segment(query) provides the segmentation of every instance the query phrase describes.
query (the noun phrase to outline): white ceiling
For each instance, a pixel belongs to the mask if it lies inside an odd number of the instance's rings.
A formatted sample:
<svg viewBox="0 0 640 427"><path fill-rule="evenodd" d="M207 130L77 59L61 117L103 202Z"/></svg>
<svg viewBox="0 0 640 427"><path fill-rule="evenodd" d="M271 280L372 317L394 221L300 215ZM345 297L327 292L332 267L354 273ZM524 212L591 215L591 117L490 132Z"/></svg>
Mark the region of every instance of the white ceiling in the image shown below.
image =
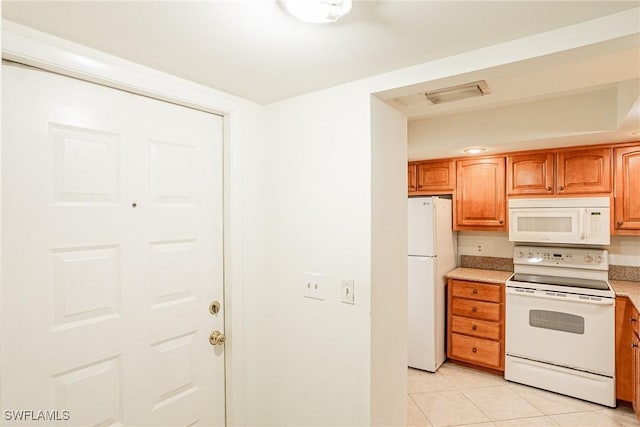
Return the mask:
<svg viewBox="0 0 640 427"><path fill-rule="evenodd" d="M362 78L581 22L639 6L640 1L376 1L354 1L352 13L335 24L314 25L297 22L285 13L279 3L273 0L230 1L133 1L77 1L73 2L39 1L2 1L3 18L260 103L265 104Z"/></svg>

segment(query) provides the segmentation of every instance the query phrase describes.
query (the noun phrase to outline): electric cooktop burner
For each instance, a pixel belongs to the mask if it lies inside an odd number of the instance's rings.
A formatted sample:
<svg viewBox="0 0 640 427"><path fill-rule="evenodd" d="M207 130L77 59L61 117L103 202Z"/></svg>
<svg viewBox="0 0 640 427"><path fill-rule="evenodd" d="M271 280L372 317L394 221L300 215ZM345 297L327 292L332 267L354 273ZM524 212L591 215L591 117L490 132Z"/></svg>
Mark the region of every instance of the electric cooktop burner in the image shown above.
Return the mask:
<svg viewBox="0 0 640 427"><path fill-rule="evenodd" d="M515 273L511 280L513 281L526 283L545 284L589 289L604 290L609 290L609 284L605 281L589 279L560 277L551 276Z"/></svg>

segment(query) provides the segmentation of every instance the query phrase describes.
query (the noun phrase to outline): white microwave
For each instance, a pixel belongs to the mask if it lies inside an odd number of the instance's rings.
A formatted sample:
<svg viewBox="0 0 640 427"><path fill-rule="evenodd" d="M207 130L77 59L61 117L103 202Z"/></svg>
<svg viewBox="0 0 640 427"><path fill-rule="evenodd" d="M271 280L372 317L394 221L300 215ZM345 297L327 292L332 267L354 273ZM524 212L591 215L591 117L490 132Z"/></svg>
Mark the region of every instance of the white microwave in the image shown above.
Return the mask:
<svg viewBox="0 0 640 427"><path fill-rule="evenodd" d="M589 198L509 199L509 240L517 242L538 243L550 243L596 245L610 245L610 199L605 197L591 197Z"/></svg>

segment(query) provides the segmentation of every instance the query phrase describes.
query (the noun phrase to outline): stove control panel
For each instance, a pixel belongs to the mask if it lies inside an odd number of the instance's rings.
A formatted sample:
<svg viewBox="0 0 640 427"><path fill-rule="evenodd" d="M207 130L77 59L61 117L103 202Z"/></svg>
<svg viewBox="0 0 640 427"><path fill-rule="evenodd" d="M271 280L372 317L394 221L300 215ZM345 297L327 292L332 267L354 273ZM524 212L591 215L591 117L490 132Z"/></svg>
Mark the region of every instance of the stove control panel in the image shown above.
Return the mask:
<svg viewBox="0 0 640 427"><path fill-rule="evenodd" d="M530 246L515 246L513 264L549 266L559 266L571 268L582 268L604 270L608 269L608 251L603 249L565 248L550 247Z"/></svg>

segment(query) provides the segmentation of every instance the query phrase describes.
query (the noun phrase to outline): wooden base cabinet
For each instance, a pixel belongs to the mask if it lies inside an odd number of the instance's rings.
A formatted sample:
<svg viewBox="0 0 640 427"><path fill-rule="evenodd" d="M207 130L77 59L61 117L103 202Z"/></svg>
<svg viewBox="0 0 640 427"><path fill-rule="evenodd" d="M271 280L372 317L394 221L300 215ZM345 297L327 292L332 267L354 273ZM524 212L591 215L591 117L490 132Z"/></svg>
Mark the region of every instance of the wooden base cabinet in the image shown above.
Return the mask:
<svg viewBox="0 0 640 427"><path fill-rule="evenodd" d="M616 358L616 399L632 402L634 394L632 377L633 355L632 341L633 333L633 324L630 320L633 316L633 311L634 307L629 299L625 297L616 297L616 329L615 336Z"/></svg>
<svg viewBox="0 0 640 427"><path fill-rule="evenodd" d="M630 320L633 325L632 341L633 361L632 373L633 383L633 406L637 419L640 420L640 316L635 307L633 307Z"/></svg>
<svg viewBox="0 0 640 427"><path fill-rule="evenodd" d="M473 365L495 371L504 371L504 285L449 279L448 284L448 316L447 339L447 354L449 359Z"/></svg>
<svg viewBox="0 0 640 427"><path fill-rule="evenodd" d="M616 297L616 335L615 339L616 347L616 399L632 402L636 416L640 421L640 316L637 309L627 297Z"/></svg>
<svg viewBox="0 0 640 427"><path fill-rule="evenodd" d="M640 422L640 339L638 334L636 333L633 338L633 378L634 382L633 391L633 406L636 417Z"/></svg>

